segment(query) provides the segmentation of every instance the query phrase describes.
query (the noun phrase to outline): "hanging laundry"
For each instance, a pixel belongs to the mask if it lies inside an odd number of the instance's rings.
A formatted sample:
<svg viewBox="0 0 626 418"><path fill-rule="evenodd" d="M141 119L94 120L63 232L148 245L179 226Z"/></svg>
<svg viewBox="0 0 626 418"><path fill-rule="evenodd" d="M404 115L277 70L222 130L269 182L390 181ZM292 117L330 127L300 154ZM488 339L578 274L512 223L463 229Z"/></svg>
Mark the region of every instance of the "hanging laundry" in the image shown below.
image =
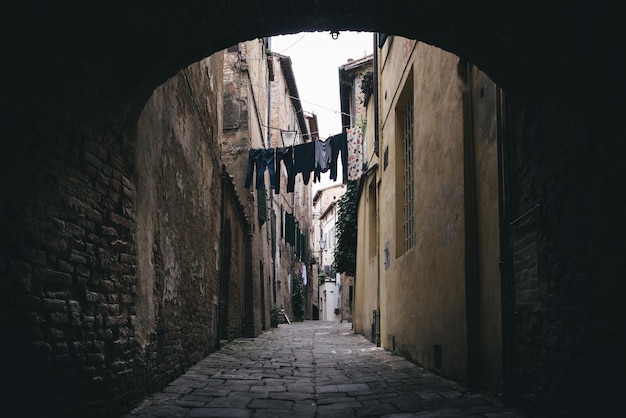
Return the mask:
<svg viewBox="0 0 626 418"><path fill-rule="evenodd" d="M301 264L301 273L303 281L303 285L306 286L307 284L307 271L305 263Z"/></svg>
<svg viewBox="0 0 626 418"><path fill-rule="evenodd" d="M270 189L276 189L275 180L275 159L274 148L268 148L266 149L253 149L249 150L249 154L248 161L246 178L245 183L245 187L249 189L252 183L253 172L256 170L256 182L255 187L257 190L265 187L264 177L265 169L268 169L270 177Z"/></svg>
<svg viewBox="0 0 626 418"><path fill-rule="evenodd" d="M314 181L317 182L321 180L320 173L324 173L328 171L330 167L331 159L331 148L330 141L322 141L318 140L314 142L315 144L315 156L314 177Z"/></svg>
<svg viewBox="0 0 626 418"><path fill-rule="evenodd" d="M280 167L281 160L285 166L287 173L287 192L293 192L295 183L295 176L293 160L293 147L277 147L276 150L275 184L276 186L275 190L275 194L280 193L280 180L281 176Z"/></svg>
<svg viewBox="0 0 626 418"><path fill-rule="evenodd" d="M309 143L300 144L293 147L294 167L293 165L294 174L302 173L304 184L308 184L311 174L314 170L315 164L315 146L314 142L307 142Z"/></svg>
<svg viewBox="0 0 626 418"><path fill-rule="evenodd" d="M330 179L336 182L337 178L337 164L339 155L341 155L342 167L342 181L345 183L348 177L347 172L348 172L347 157L347 149L346 132L342 132L341 134L335 135L329 139L331 150L330 173Z"/></svg>
<svg viewBox="0 0 626 418"><path fill-rule="evenodd" d="M351 181L359 179L362 175L363 163L363 138L362 131L360 126L356 126L347 130L348 175L348 180Z"/></svg>

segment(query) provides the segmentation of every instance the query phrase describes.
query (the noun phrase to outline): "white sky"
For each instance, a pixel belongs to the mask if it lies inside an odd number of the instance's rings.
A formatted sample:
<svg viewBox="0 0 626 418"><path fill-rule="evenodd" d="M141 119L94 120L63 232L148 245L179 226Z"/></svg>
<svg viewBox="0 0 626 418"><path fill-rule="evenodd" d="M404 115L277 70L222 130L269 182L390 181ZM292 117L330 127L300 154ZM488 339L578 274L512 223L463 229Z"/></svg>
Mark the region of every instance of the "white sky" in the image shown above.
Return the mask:
<svg viewBox="0 0 626 418"><path fill-rule="evenodd" d="M341 121L339 91L338 68L347 63L349 59L359 59L371 54L373 49L373 41L372 34L368 32L341 32L336 40L331 39L330 32L306 32L290 35L283 35L272 38L270 47L271 51L290 57L295 78L300 98L304 111L317 114L320 136L322 140L341 132ZM321 183L313 183L313 193L320 187L331 184L328 178L328 172L325 178L323 173Z"/></svg>
<svg viewBox="0 0 626 418"><path fill-rule="evenodd" d="M283 35L271 38L271 51L290 57L303 109L317 115L321 140L341 132L338 68L347 63L349 59L359 59L372 53L372 34L368 32L340 32L337 40L331 39L330 32L306 32L290 35Z"/></svg>

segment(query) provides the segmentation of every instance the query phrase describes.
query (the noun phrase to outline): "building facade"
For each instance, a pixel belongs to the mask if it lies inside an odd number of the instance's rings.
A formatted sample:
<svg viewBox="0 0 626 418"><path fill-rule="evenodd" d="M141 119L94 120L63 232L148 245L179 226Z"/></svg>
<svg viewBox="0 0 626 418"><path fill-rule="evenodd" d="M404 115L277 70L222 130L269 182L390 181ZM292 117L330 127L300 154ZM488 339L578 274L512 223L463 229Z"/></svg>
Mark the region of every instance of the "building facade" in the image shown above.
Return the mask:
<svg viewBox="0 0 626 418"><path fill-rule="evenodd" d="M470 385L499 393L502 379L502 336L499 262L497 136L499 128L497 122L499 89L486 75L452 54L420 42L393 36L385 39L376 52L377 91L369 96L365 137L365 170L361 179L358 209L358 245L354 323L355 329L385 347L445 376Z"/></svg>
<svg viewBox="0 0 626 418"><path fill-rule="evenodd" d="M334 252L336 244L337 204L345 192L346 186L340 183L324 187L318 190L313 197L313 208L315 231L314 253L318 261L318 273L316 279L318 291L314 292L319 296L313 301L313 308L318 314L317 319L328 321L341 321L341 274L333 270Z"/></svg>
<svg viewBox="0 0 626 418"><path fill-rule="evenodd" d="M311 226L310 183L305 185L302 176L295 176L293 185L288 185L287 167L283 162L277 165L275 150L281 148L291 156L293 146L310 141L308 122L303 113L289 57L270 53L269 39L255 39L247 42L241 42L225 51L224 66L224 126L221 144L223 157L251 222L250 241L250 257L246 269L249 279L246 308L251 310L247 316L245 335L254 336L270 326L270 309L275 305L291 319L304 317L301 307L293 310L294 296L306 298L308 293L302 287L310 272L310 264L307 259ZM271 154L271 168L263 166L262 171L252 162L251 153L262 151ZM278 176L272 176L276 168Z"/></svg>

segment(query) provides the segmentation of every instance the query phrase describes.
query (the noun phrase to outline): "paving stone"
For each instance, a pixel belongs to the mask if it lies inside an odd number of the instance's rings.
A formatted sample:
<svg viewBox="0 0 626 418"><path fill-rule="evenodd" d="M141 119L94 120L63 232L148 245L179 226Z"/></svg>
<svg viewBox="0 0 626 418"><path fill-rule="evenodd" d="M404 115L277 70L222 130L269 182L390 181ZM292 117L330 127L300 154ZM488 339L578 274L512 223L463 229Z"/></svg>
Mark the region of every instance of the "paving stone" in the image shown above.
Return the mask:
<svg viewBox="0 0 626 418"><path fill-rule="evenodd" d="M213 418L217 417L222 418L246 418L251 416L251 411L245 409L223 408L195 408L197 409L192 409L186 417L187 418Z"/></svg>
<svg viewBox="0 0 626 418"><path fill-rule="evenodd" d="M342 392L355 392L369 390L369 385L360 383L356 383L354 384L328 385L316 387L316 393Z"/></svg>
<svg viewBox="0 0 626 418"><path fill-rule="evenodd" d="M521 412L503 406L498 399L480 395L465 396L469 392L458 384L436 375L398 356L373 345L362 336L353 334L349 324L309 321L302 323L284 324L253 339L235 340L199 362L160 392L148 398L124 417L132 418L183 417L187 418L220 417L280 418L285 417L311 418L380 417L391 418L422 417L426 418L447 417L524 418Z"/></svg>
<svg viewBox="0 0 626 418"><path fill-rule="evenodd" d="M246 396L245 397L239 396L229 396L225 397L216 398L207 405L207 407L222 408L246 408L248 404L252 401L252 397Z"/></svg>
<svg viewBox="0 0 626 418"><path fill-rule="evenodd" d="M314 395L309 393L293 392L279 392L277 393L271 393L269 396L270 399L289 400L295 401L312 400L314 399Z"/></svg>
<svg viewBox="0 0 626 418"><path fill-rule="evenodd" d="M286 400L266 399L254 399L249 405L250 408L255 409L266 409L287 410L291 410L294 402Z"/></svg>

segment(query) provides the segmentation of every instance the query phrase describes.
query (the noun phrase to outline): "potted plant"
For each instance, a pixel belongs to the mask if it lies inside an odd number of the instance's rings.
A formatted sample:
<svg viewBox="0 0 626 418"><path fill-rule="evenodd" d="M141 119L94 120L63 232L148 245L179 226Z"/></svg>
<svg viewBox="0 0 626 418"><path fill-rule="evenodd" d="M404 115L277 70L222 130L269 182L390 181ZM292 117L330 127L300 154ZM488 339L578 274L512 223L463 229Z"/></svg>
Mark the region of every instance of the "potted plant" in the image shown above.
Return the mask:
<svg viewBox="0 0 626 418"><path fill-rule="evenodd" d="M280 314L280 308L275 304L271 307L270 314L270 323L271 327L276 328L278 327L279 320Z"/></svg>

